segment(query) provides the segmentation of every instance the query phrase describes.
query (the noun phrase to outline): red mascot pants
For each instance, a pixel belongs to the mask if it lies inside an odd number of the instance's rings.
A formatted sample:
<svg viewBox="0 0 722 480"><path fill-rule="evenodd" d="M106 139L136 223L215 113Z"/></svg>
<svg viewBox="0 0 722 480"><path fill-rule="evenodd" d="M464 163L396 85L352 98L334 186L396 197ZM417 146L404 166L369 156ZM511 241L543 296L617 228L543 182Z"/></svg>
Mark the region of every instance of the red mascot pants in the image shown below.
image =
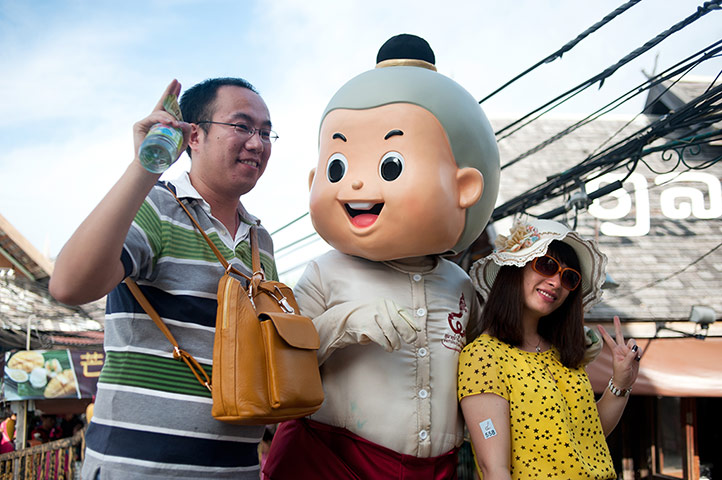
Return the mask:
<svg viewBox="0 0 722 480"><path fill-rule="evenodd" d="M456 479L457 457L457 448L438 457L422 458L401 454L366 440L345 429L331 426L306 419L283 422L274 436L269 454L263 470L264 475L271 480L304 479L365 480L443 480Z"/></svg>

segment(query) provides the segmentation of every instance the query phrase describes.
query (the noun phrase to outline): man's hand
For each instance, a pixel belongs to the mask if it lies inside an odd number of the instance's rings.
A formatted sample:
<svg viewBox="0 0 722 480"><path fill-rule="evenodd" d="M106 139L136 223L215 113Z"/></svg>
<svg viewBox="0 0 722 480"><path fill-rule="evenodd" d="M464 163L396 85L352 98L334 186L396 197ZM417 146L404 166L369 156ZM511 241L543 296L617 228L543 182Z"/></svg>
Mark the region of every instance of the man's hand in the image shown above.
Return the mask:
<svg viewBox="0 0 722 480"><path fill-rule="evenodd" d="M188 144L191 130L191 124L178 120L172 115L165 110L163 104L167 96L171 94L179 97L181 89L180 83L174 79L168 86L149 116L135 123L133 127L134 145L136 159L138 155L140 147L148 132L153 125L160 123L182 130L183 134L183 142L179 154L185 150Z"/></svg>
<svg viewBox="0 0 722 480"><path fill-rule="evenodd" d="M135 157L121 177L70 238L58 256L49 286L50 292L57 300L67 304L83 304L100 298L108 293L122 281L125 274L120 258L124 242L133 220L148 193L161 174L153 174L141 166L138 157L138 150L152 124L163 122L182 130L184 137L183 149L187 146L191 130L190 124L178 121L163 109L163 102L167 95L180 93L180 84L174 79L168 86L150 115L133 126Z"/></svg>

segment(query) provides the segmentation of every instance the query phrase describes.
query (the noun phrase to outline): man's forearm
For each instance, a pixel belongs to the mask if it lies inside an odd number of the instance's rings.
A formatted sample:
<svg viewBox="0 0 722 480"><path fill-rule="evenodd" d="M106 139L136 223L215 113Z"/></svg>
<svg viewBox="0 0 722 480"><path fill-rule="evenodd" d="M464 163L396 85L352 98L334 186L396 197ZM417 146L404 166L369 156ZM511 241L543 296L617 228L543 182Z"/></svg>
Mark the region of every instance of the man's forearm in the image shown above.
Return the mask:
<svg viewBox="0 0 722 480"><path fill-rule="evenodd" d="M50 292L56 299L67 304L82 304L98 299L109 292L123 279L124 271L120 258L124 241L134 218L149 191L158 179L159 175L148 172L136 160L128 168L118 181L74 233L65 245L57 258L49 286Z"/></svg>

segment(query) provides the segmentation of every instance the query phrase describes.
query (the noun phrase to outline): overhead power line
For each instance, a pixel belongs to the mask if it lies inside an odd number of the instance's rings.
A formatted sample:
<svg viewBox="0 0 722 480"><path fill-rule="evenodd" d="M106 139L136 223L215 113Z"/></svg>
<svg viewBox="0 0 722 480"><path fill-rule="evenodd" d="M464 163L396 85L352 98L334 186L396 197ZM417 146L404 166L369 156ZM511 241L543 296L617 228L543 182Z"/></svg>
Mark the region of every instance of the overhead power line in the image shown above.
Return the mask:
<svg viewBox="0 0 722 480"><path fill-rule="evenodd" d="M286 224L280 227L274 231L269 234L272 236L299 221L309 214L309 212L305 212L305 213L292 220Z"/></svg>
<svg viewBox="0 0 722 480"><path fill-rule="evenodd" d="M286 245L275 250L276 255L277 254L294 246L306 240L315 236L319 236L318 235L315 231L311 233Z"/></svg>
<svg viewBox="0 0 722 480"><path fill-rule="evenodd" d="M667 136L673 132L700 125L709 126L722 120L722 85L717 85L675 111L663 116L601 152L590 156L575 166L557 175L550 177L544 182L530 189L496 208L491 215L491 222L519 213L525 212L529 208L579 189L584 183L625 166L631 175L640 159L647 155L662 150L676 150L679 158L677 163L669 171L673 171L680 163L684 163L684 149L722 139L722 130L717 128L710 132L697 134L684 139L670 142L663 147L644 148L653 141ZM622 186L623 180L587 195L590 200L605 195ZM566 212L568 206L564 206L542 215L541 218L553 218ZM719 157L704 163L708 166L720 160Z"/></svg>
<svg viewBox="0 0 722 480"><path fill-rule="evenodd" d="M640 47L632 51L617 62L600 73L590 78L539 107L499 130L494 133L497 135L497 142L507 138L531 122L528 122L521 126L502 136L500 135L518 125L531 116L545 109L545 113L599 82L599 87L601 88L605 80L616 72L619 68L635 59L661 42L668 37L698 20L713 10L719 10L722 0L711 0L698 7L696 12L671 27L650 40ZM532 121L540 117L536 116ZM552 104L554 107L548 109Z"/></svg>
<svg viewBox="0 0 722 480"><path fill-rule="evenodd" d="M666 281L684 272L710 255L722 246L722 242L710 249L710 250L694 260L682 268L667 276L656 280L649 283L634 290L625 292L623 293L615 294L615 297L624 297L632 295Z"/></svg>
<svg viewBox="0 0 722 480"><path fill-rule="evenodd" d="M480 104L487 100L527 74L544 64L550 63L555 60L562 57L563 54L569 51L585 38L631 7L640 2L642 0L631 0L617 8L608 14L601 20L590 27L571 41L567 43L558 50L516 76L479 101Z"/></svg>
<svg viewBox="0 0 722 480"><path fill-rule="evenodd" d="M500 167L503 170L534 154L583 126L612 111L619 106L665 81L674 79L673 83L663 92L659 94L658 99L684 76L701 63L720 54L722 50L722 40L718 41L681 61L664 71L618 97L609 103L537 145L504 164ZM635 118L643 113L640 112Z"/></svg>

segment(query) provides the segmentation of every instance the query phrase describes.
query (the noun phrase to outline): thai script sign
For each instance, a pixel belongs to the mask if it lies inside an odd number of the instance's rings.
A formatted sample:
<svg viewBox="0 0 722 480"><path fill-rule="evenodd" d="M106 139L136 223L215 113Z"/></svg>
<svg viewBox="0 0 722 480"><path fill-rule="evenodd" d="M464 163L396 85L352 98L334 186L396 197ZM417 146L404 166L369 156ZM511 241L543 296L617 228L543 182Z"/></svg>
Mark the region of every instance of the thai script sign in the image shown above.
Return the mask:
<svg viewBox="0 0 722 480"><path fill-rule="evenodd" d="M643 236L650 232L650 195L659 191L659 199L661 214L670 219L683 219L693 217L701 219L714 219L722 216L722 188L719 180L715 175L699 172L690 172L676 173L659 174L654 180L654 190L648 188L648 180L641 173L632 173L625 181L625 187L631 186L631 191L620 189L604 197L604 205L598 198L589 206L589 213L593 216L606 221L601 223L600 228L601 233L608 236L623 236L628 237ZM625 178L624 174L610 173L586 183L586 191L594 191L605 185ZM628 221L620 222L611 221L626 219L630 214L634 216L634 223L630 225ZM614 198L617 202L611 202L606 198Z"/></svg>

